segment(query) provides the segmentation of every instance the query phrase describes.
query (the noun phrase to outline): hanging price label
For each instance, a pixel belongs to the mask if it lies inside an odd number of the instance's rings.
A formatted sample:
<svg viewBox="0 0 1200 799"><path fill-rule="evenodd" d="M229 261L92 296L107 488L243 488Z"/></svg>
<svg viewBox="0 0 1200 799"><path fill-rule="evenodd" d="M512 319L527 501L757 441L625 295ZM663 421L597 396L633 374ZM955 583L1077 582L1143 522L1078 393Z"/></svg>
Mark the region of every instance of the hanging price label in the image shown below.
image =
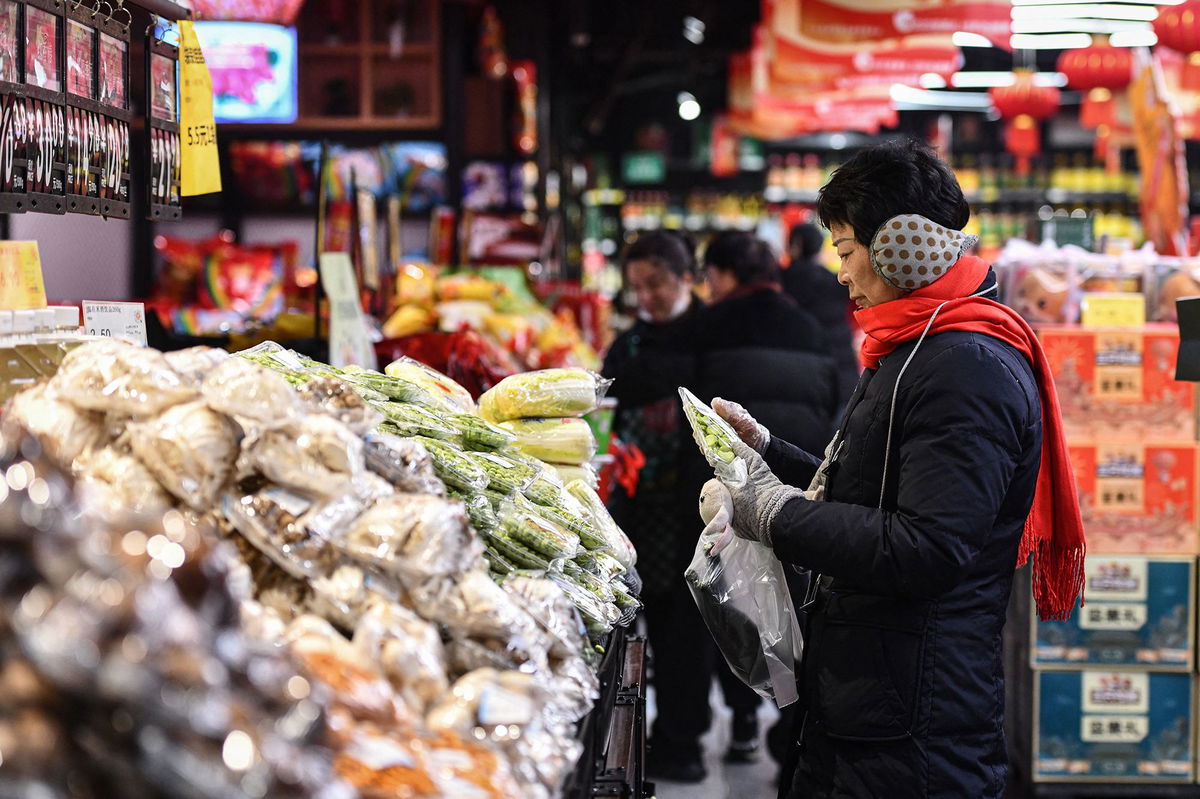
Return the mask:
<svg viewBox="0 0 1200 799"><path fill-rule="evenodd" d="M192 22L184 19L179 24L181 38L180 59L180 123L182 183L182 195L189 196L220 192L222 188L213 107L212 80Z"/></svg>
<svg viewBox="0 0 1200 799"><path fill-rule="evenodd" d="M144 304L132 302L107 302L83 301L82 308L84 330L87 335L122 339L143 346L147 346L147 337Z"/></svg>
<svg viewBox="0 0 1200 799"><path fill-rule="evenodd" d="M0 309L15 310L46 307L46 298L38 245L36 241L0 241Z"/></svg>
<svg viewBox="0 0 1200 799"><path fill-rule="evenodd" d="M377 368L375 353L369 337L366 319L360 303L359 290L352 263L348 254L343 252L328 252L320 254L320 274L322 285L328 298L330 310L329 362L336 367L355 365L371 369Z"/></svg>

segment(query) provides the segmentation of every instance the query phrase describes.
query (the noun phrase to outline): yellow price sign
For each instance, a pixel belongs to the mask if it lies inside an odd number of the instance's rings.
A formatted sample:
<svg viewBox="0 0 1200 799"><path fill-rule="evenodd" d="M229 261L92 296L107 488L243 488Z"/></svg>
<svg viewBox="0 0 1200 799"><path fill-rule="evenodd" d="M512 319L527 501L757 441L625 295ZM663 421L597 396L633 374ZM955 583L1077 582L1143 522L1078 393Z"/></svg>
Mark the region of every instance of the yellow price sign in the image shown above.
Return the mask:
<svg viewBox="0 0 1200 799"><path fill-rule="evenodd" d="M181 192L185 197L218 192L222 189L213 106L212 80L192 22L184 20L179 22L181 40L180 55L180 126L182 183Z"/></svg>
<svg viewBox="0 0 1200 799"><path fill-rule="evenodd" d="M11 309L16 310L45 307L47 303L46 298L40 256L37 241L0 241L0 309Z"/></svg>
<svg viewBox="0 0 1200 799"><path fill-rule="evenodd" d="M1140 293L1110 292L1085 292L1081 304L1081 323L1083 327L1091 328L1108 327L1142 327L1145 323L1145 296Z"/></svg>

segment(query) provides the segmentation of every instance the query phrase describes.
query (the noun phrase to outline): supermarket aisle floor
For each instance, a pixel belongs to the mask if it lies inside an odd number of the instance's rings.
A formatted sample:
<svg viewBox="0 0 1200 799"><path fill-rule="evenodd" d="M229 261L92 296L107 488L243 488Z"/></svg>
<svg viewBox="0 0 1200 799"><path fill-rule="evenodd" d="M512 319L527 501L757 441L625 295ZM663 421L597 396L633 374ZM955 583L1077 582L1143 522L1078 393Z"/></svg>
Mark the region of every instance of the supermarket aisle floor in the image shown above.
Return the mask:
<svg viewBox="0 0 1200 799"><path fill-rule="evenodd" d="M756 762L743 765L727 765L721 760L729 743L731 718L730 713L714 683L713 691L709 701L714 709L714 723L703 740L705 748L705 763L708 773L707 779L701 784L685 784L662 781L656 781L656 799L774 799L776 795L775 779L777 767L765 749L765 734L779 714L773 705L765 702L759 707L760 737L760 751ZM647 729L652 722L655 713L653 689L648 694Z"/></svg>

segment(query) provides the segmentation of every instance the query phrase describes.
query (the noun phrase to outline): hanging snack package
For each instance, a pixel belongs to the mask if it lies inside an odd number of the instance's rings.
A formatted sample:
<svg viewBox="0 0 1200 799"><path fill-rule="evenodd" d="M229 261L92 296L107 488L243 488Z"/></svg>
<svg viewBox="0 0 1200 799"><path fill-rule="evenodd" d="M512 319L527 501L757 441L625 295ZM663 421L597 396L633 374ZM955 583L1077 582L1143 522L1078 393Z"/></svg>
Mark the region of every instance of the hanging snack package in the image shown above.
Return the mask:
<svg viewBox="0 0 1200 799"><path fill-rule="evenodd" d="M191 508L203 512L211 509L237 458L239 432L228 418L214 411L204 403L198 401L171 407L154 419L130 425L130 443L135 454L167 490Z"/></svg>
<svg viewBox="0 0 1200 799"><path fill-rule="evenodd" d="M633 568L637 558L636 551L629 539L615 522L599 497L593 489L581 481L574 481L566 486L566 492L580 503L600 538L606 542L608 551L627 569Z"/></svg>
<svg viewBox="0 0 1200 799"><path fill-rule="evenodd" d="M691 426L696 444L718 477L732 487L744 484L748 476L748 465L734 453L733 442L737 440L737 434L728 423L687 389L680 386L679 391L686 418Z"/></svg>
<svg viewBox="0 0 1200 799"><path fill-rule="evenodd" d="M358 476L364 471L363 441L344 425L326 416L310 415L295 418L282 424L261 430L244 442L239 468L241 475L257 472L280 485L318 497L332 497L350 493Z"/></svg>
<svg viewBox="0 0 1200 799"><path fill-rule="evenodd" d="M359 518L348 531L340 545L348 557L384 572L416 580L457 573L479 557L481 547L468 527L465 510L462 506L438 497L426 495L396 495L376 503Z"/></svg>
<svg viewBox="0 0 1200 799"><path fill-rule="evenodd" d="M578 417L594 409L602 398L611 382L587 370L576 368L543 370L508 376L480 397L480 415L492 423L528 418L561 417Z"/></svg>
<svg viewBox="0 0 1200 799"><path fill-rule="evenodd" d="M523 419L501 423L500 427L517 437L513 447L527 456L554 464L580 465L588 462L596 455L597 443L591 428L582 418L568 417L543 419Z"/></svg>
<svg viewBox="0 0 1200 799"><path fill-rule="evenodd" d="M47 384L42 383L20 392L11 399L4 413L4 418L15 420L39 438L51 456L63 466L69 468L76 458L102 446L107 438L103 422L103 415L93 411L81 410L55 397Z"/></svg>
<svg viewBox="0 0 1200 799"><path fill-rule="evenodd" d="M138 416L150 416L160 413L168 407L194 399L197 393L169 365L161 352L118 341L99 341L84 343L67 354L51 383L57 395L79 408Z"/></svg>
<svg viewBox="0 0 1200 799"><path fill-rule="evenodd" d="M294 389L282 376L247 359L241 358L228 358L213 370L202 382L200 391L213 409L234 417L239 417L260 423L269 423L288 419L302 414L302 407Z"/></svg>
<svg viewBox="0 0 1200 799"><path fill-rule="evenodd" d="M475 402L468 391L449 377L411 358L403 357L388 365L384 370L386 375L403 384L406 395L394 398L454 413L475 413Z"/></svg>
<svg viewBox="0 0 1200 799"><path fill-rule="evenodd" d="M307 406L312 412L331 416L344 424L357 435L364 436L377 427L385 417L371 406L344 380L333 377L319 377L309 380L297 389L297 394L301 403Z"/></svg>

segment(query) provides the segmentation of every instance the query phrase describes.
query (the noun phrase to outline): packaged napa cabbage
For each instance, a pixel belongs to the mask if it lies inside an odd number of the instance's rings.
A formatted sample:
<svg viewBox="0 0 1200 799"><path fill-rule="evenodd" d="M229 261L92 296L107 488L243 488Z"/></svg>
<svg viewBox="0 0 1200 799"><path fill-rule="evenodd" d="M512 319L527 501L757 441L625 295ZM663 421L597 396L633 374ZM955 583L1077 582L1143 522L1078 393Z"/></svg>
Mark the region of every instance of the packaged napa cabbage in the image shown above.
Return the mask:
<svg viewBox="0 0 1200 799"><path fill-rule="evenodd" d="M581 481L594 491L599 490L599 476L595 467L590 463L584 463L579 465L561 464L547 464L556 472L558 477L565 486L575 481Z"/></svg>
<svg viewBox="0 0 1200 799"><path fill-rule="evenodd" d="M578 417L594 409L602 398L611 382L584 368L542 370L509 376L485 393L480 399L479 414L489 421L500 422L519 419L555 417Z"/></svg>
<svg viewBox="0 0 1200 799"><path fill-rule="evenodd" d="M691 426L696 444L718 477L727 484L734 486L744 484L748 476L748 465L734 453L733 442L737 440L737 435L733 428L710 407L685 388L679 387L679 392L685 414Z"/></svg>
<svg viewBox="0 0 1200 799"><path fill-rule="evenodd" d="M404 396L394 396L394 398L456 413L475 413L475 403L468 391L449 377L428 366L410 358L402 357L385 367L385 375L401 383Z"/></svg>
<svg viewBox="0 0 1200 799"><path fill-rule="evenodd" d="M583 419L575 417L559 418L522 419L500 423L500 427L516 436L513 447L528 456L556 464L578 465L588 462L596 455L597 443L591 428Z"/></svg>

